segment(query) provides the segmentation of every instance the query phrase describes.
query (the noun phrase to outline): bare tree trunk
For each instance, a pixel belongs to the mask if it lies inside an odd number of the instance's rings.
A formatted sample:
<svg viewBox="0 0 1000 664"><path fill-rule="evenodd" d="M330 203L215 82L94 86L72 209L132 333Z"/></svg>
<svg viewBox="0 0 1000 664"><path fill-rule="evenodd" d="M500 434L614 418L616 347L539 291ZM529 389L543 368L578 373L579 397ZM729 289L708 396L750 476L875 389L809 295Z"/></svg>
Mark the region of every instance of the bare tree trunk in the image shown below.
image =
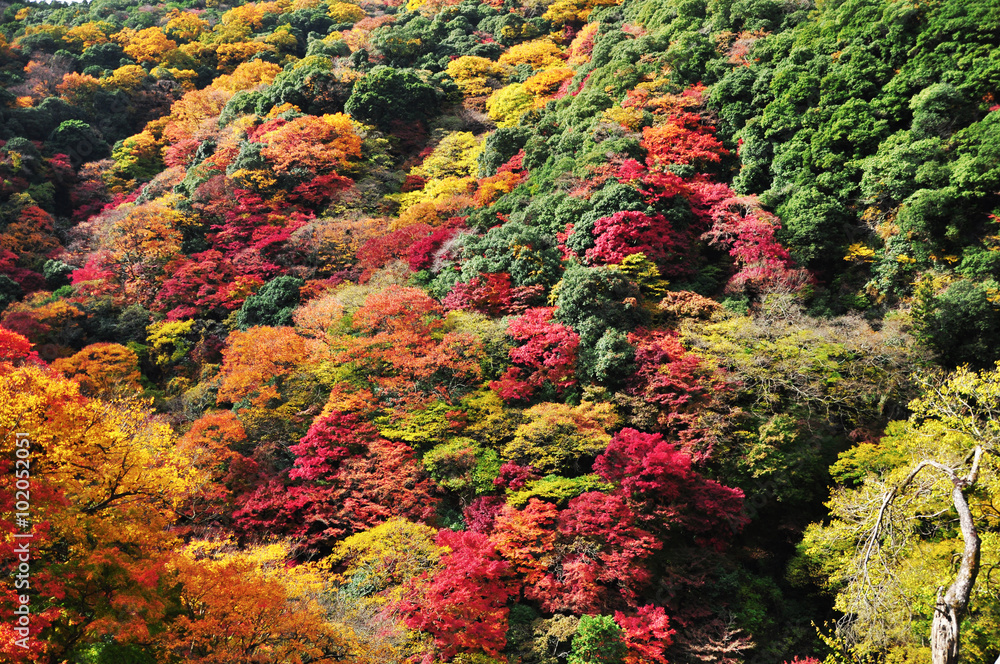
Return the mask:
<svg viewBox="0 0 1000 664"><path fill-rule="evenodd" d="M931 644L932 664L957 664L959 656L959 624L963 613L968 603L980 566L980 541L963 489L967 482L952 475L954 486L952 494L954 504L959 516L964 548L958 573L954 581L945 593L938 593L931 631Z"/></svg>

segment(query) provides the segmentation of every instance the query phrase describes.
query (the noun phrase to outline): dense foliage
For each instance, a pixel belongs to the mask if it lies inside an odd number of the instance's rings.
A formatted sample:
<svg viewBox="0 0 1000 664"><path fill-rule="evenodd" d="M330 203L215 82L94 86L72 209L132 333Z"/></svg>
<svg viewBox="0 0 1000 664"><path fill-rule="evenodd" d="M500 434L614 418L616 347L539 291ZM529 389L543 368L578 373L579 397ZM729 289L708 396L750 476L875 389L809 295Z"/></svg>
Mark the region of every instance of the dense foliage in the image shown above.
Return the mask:
<svg viewBox="0 0 1000 664"><path fill-rule="evenodd" d="M359 663L687 664L931 662L946 642L966 662L992 664L1000 654L1000 405L1000 30L1000 4L983 0L322 0L33 3L0 1L0 382L0 569L0 659L13 662L258 664ZM16 646L14 630L16 431L31 435L31 647Z"/></svg>

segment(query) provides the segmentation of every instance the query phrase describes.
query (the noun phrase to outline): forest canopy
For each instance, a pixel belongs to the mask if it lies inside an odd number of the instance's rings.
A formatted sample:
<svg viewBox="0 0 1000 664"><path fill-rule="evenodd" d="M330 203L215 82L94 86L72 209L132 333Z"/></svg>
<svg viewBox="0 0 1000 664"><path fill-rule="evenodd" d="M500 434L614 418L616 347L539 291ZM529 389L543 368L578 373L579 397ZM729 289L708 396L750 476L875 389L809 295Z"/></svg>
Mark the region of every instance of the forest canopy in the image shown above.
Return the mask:
<svg viewBox="0 0 1000 664"><path fill-rule="evenodd" d="M45 664L317 664L325 662L455 664L995 664L1000 644L1000 4L986 0L322 0L35 3L0 1L0 314L0 660Z"/></svg>

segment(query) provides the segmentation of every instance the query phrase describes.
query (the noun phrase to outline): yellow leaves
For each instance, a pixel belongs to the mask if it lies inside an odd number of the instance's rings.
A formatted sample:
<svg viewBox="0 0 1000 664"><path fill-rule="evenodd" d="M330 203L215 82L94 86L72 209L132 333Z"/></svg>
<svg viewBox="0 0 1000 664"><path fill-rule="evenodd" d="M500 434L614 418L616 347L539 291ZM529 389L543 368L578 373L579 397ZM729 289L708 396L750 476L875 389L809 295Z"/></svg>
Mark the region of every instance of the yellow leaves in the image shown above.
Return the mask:
<svg viewBox="0 0 1000 664"><path fill-rule="evenodd" d="M462 56L448 63L447 72L455 81L464 94L471 96L482 96L491 94L493 90L501 86L507 80L507 68L486 58L478 56Z"/></svg>
<svg viewBox="0 0 1000 664"><path fill-rule="evenodd" d="M127 55L138 62L158 62L169 51L177 48L177 43L167 37L159 27L152 27L137 31L125 28L115 35L115 40L119 42Z"/></svg>
<svg viewBox="0 0 1000 664"><path fill-rule="evenodd" d="M606 122L617 124L631 131L638 131L642 128L643 113L641 108L624 108L617 105L602 112L603 118Z"/></svg>
<svg viewBox="0 0 1000 664"><path fill-rule="evenodd" d="M482 142L470 132L454 132L445 136L438 144L430 155L418 166L410 170L411 174L431 179L446 177L455 177L459 178L475 175L477 171L477 159L482 149Z"/></svg>
<svg viewBox="0 0 1000 664"><path fill-rule="evenodd" d="M238 169L230 175L230 178L238 187L261 193L269 194L273 193L272 188L276 185L278 180L273 171L262 169Z"/></svg>
<svg viewBox="0 0 1000 664"><path fill-rule="evenodd" d="M129 92L133 91L140 87L147 77L147 71L140 66L136 65L125 65L116 69L112 72L111 76L101 79L101 84L107 89L114 89Z"/></svg>
<svg viewBox="0 0 1000 664"><path fill-rule="evenodd" d="M266 2L264 3L248 3L234 8L226 12L222 15L221 20L223 25L240 25L245 26L255 31L262 27L265 15L269 13L282 13L283 10L279 4L275 2Z"/></svg>
<svg viewBox="0 0 1000 664"><path fill-rule="evenodd" d="M521 64L529 64L535 71L563 63L563 56L561 50L550 40L546 38L520 44L513 46L499 58L499 64L514 67Z"/></svg>
<svg viewBox="0 0 1000 664"><path fill-rule="evenodd" d="M72 48L82 51L89 47L98 44L108 42L108 35L114 28L111 24L103 22L98 23L92 22L87 23L71 28L62 39Z"/></svg>
<svg viewBox="0 0 1000 664"><path fill-rule="evenodd" d="M194 320L186 321L164 321L150 325L147 329L148 333L147 342L151 347L155 362L159 365L166 367L181 361L193 345L190 336L193 332Z"/></svg>
<svg viewBox="0 0 1000 664"><path fill-rule="evenodd" d="M459 201L466 204L471 203L470 193L475 189L476 178L471 176L463 177L445 176L430 181L420 190L403 194L400 198L403 214L399 217L402 223L394 224L395 227L401 227L408 224L405 218L406 213L418 205L429 205L435 208L447 208L454 209L460 206Z"/></svg>
<svg viewBox="0 0 1000 664"><path fill-rule="evenodd" d="M524 84L526 91L538 97L546 97L555 94L563 83L567 80L571 79L575 74L574 70L567 67L551 67L537 73L525 80Z"/></svg>
<svg viewBox="0 0 1000 664"><path fill-rule="evenodd" d="M335 23L340 24L348 23L353 24L364 18L367 14L357 5L345 2L332 2L329 6L328 14L333 19Z"/></svg>
<svg viewBox="0 0 1000 664"><path fill-rule="evenodd" d="M404 584L426 573L434 572L438 565L443 550L433 542L438 531L424 524L412 523L401 518L393 518L367 531L355 534L338 543L326 562L333 565L344 566L343 578L345 583L363 584L372 593L371 602L379 606L401 599Z"/></svg>
<svg viewBox="0 0 1000 664"><path fill-rule="evenodd" d="M216 78L213 83L214 87L232 92L251 89L261 85L269 85L282 70L281 66L260 60L241 63L231 75L223 75Z"/></svg>
<svg viewBox="0 0 1000 664"><path fill-rule="evenodd" d="M149 402L139 400L91 401L81 396L76 383L37 368L22 368L0 377L0 433L5 434L14 430L30 432L36 450L33 463L37 465L36 474L60 489L75 508L90 513L103 513L107 519L127 521L131 515L141 519L137 524L161 523L170 516L170 509L186 497L186 486L195 473L174 449L174 436L170 426L152 416ZM67 523L72 520L74 510L65 508Z"/></svg>
<svg viewBox="0 0 1000 664"><path fill-rule="evenodd" d="M223 71L233 69L241 63L249 60L259 53L276 50L274 46L265 43L257 42L238 41L233 43L224 43L219 45L216 51L218 62L218 70Z"/></svg>
<svg viewBox="0 0 1000 664"><path fill-rule="evenodd" d="M516 126L522 114L534 106L534 97L525 88L524 84L515 83L495 92L487 101L486 107L489 117L497 123L498 127L511 127Z"/></svg>
<svg viewBox="0 0 1000 664"><path fill-rule="evenodd" d="M294 54L298 47L298 41L294 34L292 34L290 26L286 24L278 27L272 32L263 38L262 42L269 45L273 46L279 54L285 54L285 58L289 60L295 60Z"/></svg>
<svg viewBox="0 0 1000 664"><path fill-rule="evenodd" d="M965 366L957 368L940 386L928 385L924 395L909 404L915 422L925 421L939 421L950 430L961 432L974 438L977 443L995 447L1000 445L1000 362L994 369L975 372Z"/></svg>
<svg viewBox="0 0 1000 664"><path fill-rule="evenodd" d="M195 40L202 34L208 31L209 27L209 23L191 12L183 12L175 8L170 11L167 15L168 21L164 27L165 32L172 38L185 42L189 42Z"/></svg>
<svg viewBox="0 0 1000 664"><path fill-rule="evenodd" d="M543 403L532 407L524 412L527 421L516 429L514 439L503 448L503 458L532 466L544 473L572 473L581 469L575 467L582 459L594 457L604 451L611 440L608 430L614 428L620 422L612 404L584 402L577 406L554 403Z"/></svg>
<svg viewBox="0 0 1000 664"><path fill-rule="evenodd" d="M854 243L848 247L848 253L843 259L853 263L869 263L874 261L876 255L874 250L860 243Z"/></svg>
<svg viewBox="0 0 1000 664"><path fill-rule="evenodd" d="M600 6L611 6L620 5L623 0L556 0L548 9L542 17L552 22L554 26L560 26L569 23L578 23L585 22L594 8Z"/></svg>

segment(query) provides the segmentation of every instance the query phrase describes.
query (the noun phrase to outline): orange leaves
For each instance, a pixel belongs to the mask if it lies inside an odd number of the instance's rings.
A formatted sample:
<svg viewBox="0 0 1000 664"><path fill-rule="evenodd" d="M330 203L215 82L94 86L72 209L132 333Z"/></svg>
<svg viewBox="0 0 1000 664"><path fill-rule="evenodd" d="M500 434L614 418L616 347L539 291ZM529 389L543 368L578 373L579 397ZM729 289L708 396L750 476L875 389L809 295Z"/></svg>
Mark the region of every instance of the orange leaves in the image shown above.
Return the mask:
<svg viewBox="0 0 1000 664"><path fill-rule="evenodd" d="M476 337L467 333L445 332L442 307L420 289L392 286L385 290L373 293L354 315L353 326L358 336L341 336L334 342L338 351L335 360L350 369L349 380L356 388L371 390L386 407L421 404L435 397L451 398L453 392L469 387L481 377L478 361L482 346Z"/></svg>
<svg viewBox="0 0 1000 664"><path fill-rule="evenodd" d="M531 498L524 510L518 510L506 504L496 518L495 531L492 540L503 558L510 562L527 587L534 587L545 577L549 566L555 557L553 552L556 538L555 525L558 514L556 506L550 503Z"/></svg>
<svg viewBox="0 0 1000 664"><path fill-rule="evenodd" d="M179 100L172 105L170 114L166 118L165 127L163 131L163 137L172 144L188 138L192 138L205 121L218 116L232 95L230 91L210 88L188 92Z"/></svg>
<svg viewBox="0 0 1000 664"><path fill-rule="evenodd" d="M567 49L568 63L572 66L578 66L589 61L600 24L595 21L584 26L575 36Z"/></svg>
<svg viewBox="0 0 1000 664"><path fill-rule="evenodd" d="M71 357L58 359L52 365L55 370L76 381L84 394L109 396L115 394L134 393L140 389L139 384L138 358L133 350L121 345L113 343L96 343L88 346Z"/></svg>
<svg viewBox="0 0 1000 664"><path fill-rule="evenodd" d="M196 542L183 551L174 564L181 587L180 592L181 614L159 639L161 646L174 657L190 664L262 664L276 662L291 664L325 661L354 661L351 630L345 626L328 622L320 598L325 582L315 567L308 565L289 567L286 561L291 552L282 544L261 545L242 551L224 542Z"/></svg>
<svg viewBox="0 0 1000 664"><path fill-rule="evenodd" d="M243 426L231 410L208 412L201 416L178 441L178 447L190 456L193 463L206 467L228 461L237 455L232 448L244 442L247 437Z"/></svg>
<svg viewBox="0 0 1000 664"><path fill-rule="evenodd" d="M664 125L644 128L642 144L649 154L646 162L650 167L671 164L691 164L703 166L709 163L718 163L722 156L730 154L715 137L712 129L702 123L700 117L691 113L682 113L670 117Z"/></svg>
<svg viewBox="0 0 1000 664"><path fill-rule="evenodd" d="M95 77L85 74L71 72L64 75L62 82L56 86L56 90L62 98L72 105L84 105L88 103L96 92L101 88L100 81Z"/></svg>
<svg viewBox="0 0 1000 664"><path fill-rule="evenodd" d="M476 206L483 207L488 206L505 194L510 192L526 179L523 174L518 174L509 172L505 172L491 176L480 181L475 197Z"/></svg>
<svg viewBox="0 0 1000 664"><path fill-rule="evenodd" d="M223 381L218 393L218 403L237 402L249 398L252 405L264 407L270 399L279 397L278 387L284 378L297 371L317 348L316 343L300 336L292 329L287 327L253 327L246 331L234 331L224 352L221 374Z"/></svg>
<svg viewBox="0 0 1000 664"><path fill-rule="evenodd" d="M267 144L261 151L261 155L272 163L276 172L287 173L296 168L306 168L317 174L326 173L336 169L350 168L361 156L362 139L356 132L349 116L341 113L331 115L315 116L302 116L260 136L260 141Z"/></svg>
<svg viewBox="0 0 1000 664"><path fill-rule="evenodd" d="M111 226L109 242L113 258L119 270L119 277L127 293L135 294L140 301L150 302L155 294L150 288L161 273L163 266L179 253L181 246L181 230L185 216L168 206L162 198L140 205L124 207L124 214Z"/></svg>
<svg viewBox="0 0 1000 664"><path fill-rule="evenodd" d="M423 291L415 288L393 287L382 291L378 291L369 296L362 307L355 315L353 325L359 331L374 337L380 334L431 334L442 326L440 318L443 314L441 307Z"/></svg>

